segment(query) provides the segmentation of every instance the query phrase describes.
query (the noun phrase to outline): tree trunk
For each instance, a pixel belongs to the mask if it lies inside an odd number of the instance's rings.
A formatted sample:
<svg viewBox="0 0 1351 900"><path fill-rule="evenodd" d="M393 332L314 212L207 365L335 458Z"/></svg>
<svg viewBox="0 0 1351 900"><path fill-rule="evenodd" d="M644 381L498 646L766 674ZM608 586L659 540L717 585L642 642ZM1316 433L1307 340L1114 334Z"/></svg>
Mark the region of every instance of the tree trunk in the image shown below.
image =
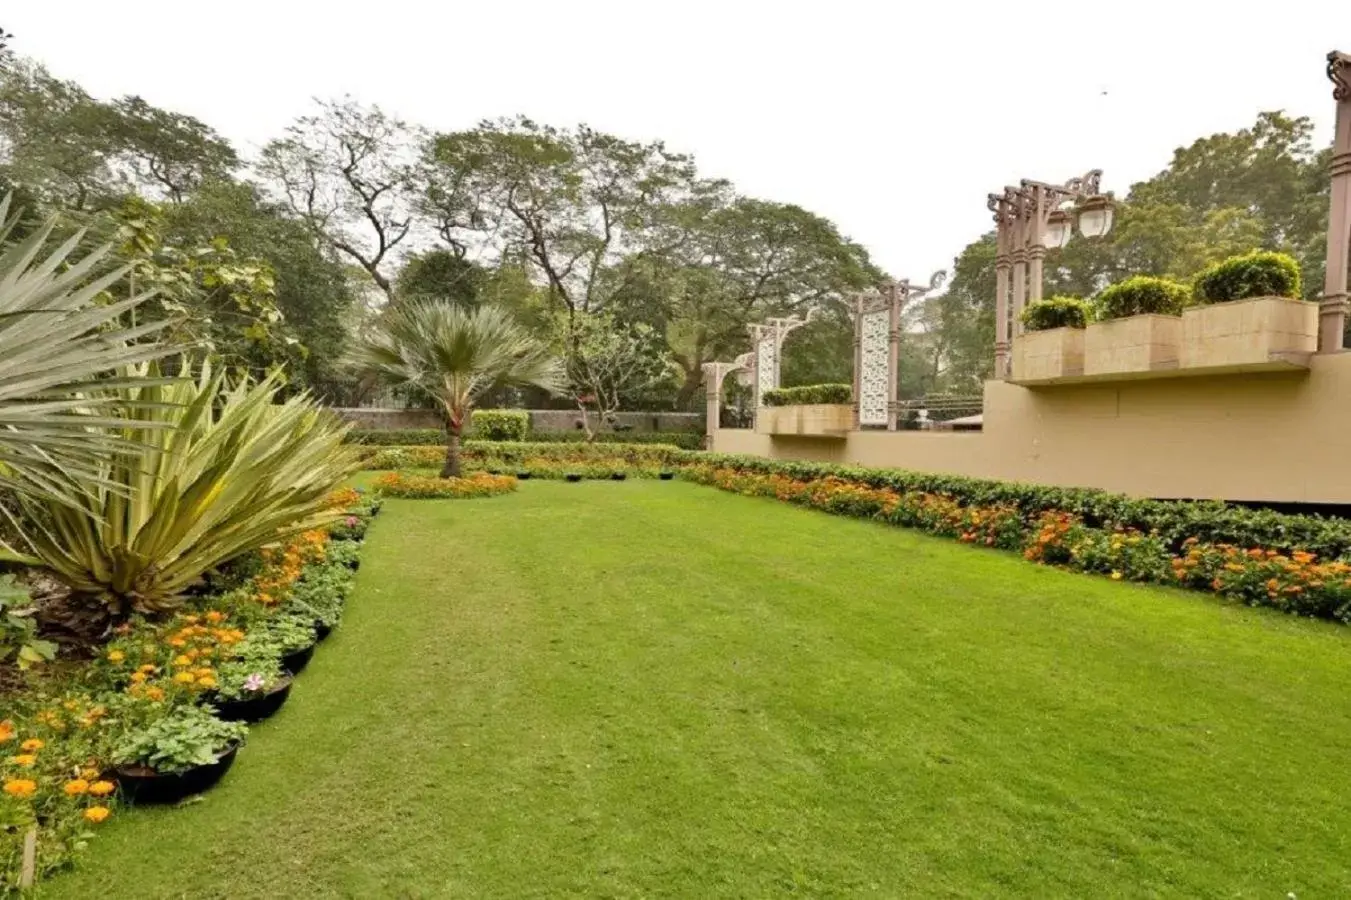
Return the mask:
<svg viewBox="0 0 1351 900"><path fill-rule="evenodd" d="M448 428L448 433L444 465L440 473L440 478L457 478L461 476L460 441L461 437L459 428Z"/></svg>
<svg viewBox="0 0 1351 900"><path fill-rule="evenodd" d="M702 368L697 366L692 370L682 366L682 382L676 397L676 407L684 412L689 410L704 380Z"/></svg>

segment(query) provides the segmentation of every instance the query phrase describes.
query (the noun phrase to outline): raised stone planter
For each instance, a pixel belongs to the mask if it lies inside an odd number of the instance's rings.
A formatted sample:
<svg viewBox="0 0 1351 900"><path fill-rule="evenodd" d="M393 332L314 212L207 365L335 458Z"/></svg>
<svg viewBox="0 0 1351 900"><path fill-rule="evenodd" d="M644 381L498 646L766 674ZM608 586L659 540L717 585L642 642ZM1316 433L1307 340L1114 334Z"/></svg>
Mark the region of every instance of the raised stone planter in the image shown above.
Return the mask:
<svg viewBox="0 0 1351 900"><path fill-rule="evenodd" d="M852 429L853 409L852 404L810 404L772 407L762 406L757 410L755 431L760 434L843 438Z"/></svg>
<svg viewBox="0 0 1351 900"><path fill-rule="evenodd" d="M1317 350L1318 308L1317 303L1278 297L1262 297L1189 308L1183 312L1180 364L1183 369L1217 369L1255 367L1303 362Z"/></svg>
<svg viewBox="0 0 1351 900"><path fill-rule="evenodd" d="M1014 337L1012 348L1012 380L1021 383L1032 383L1082 375L1084 369L1085 329L1065 327L1025 333Z"/></svg>
<svg viewBox="0 0 1351 900"><path fill-rule="evenodd" d="M1147 314L1090 324L1085 330L1083 375L1141 374L1178 368L1182 333L1182 318L1175 316Z"/></svg>

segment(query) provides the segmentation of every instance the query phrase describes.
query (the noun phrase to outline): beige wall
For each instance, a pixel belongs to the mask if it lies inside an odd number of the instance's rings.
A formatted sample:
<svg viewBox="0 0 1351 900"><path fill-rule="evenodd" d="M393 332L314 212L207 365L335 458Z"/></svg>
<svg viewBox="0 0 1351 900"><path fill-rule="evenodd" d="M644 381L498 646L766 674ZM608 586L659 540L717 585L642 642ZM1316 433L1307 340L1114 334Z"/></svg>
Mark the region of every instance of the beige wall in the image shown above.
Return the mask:
<svg viewBox="0 0 1351 900"><path fill-rule="evenodd" d="M1351 353L1315 357L1309 373L1274 373L1172 378L1107 384L1025 388L997 381L985 383L984 432L852 432L846 439L774 437L741 430L719 430L714 437L715 451L850 463L1070 486L1092 486L1141 496L1351 504Z"/></svg>

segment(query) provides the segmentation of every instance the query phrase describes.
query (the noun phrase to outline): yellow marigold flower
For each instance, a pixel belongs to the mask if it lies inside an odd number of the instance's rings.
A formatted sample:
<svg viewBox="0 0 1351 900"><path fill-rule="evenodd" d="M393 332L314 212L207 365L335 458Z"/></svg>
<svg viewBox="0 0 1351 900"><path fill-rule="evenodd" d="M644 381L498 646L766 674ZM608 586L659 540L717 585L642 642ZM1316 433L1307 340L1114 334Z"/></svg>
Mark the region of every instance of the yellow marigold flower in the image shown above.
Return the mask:
<svg viewBox="0 0 1351 900"><path fill-rule="evenodd" d="M200 617L196 615L183 615L183 621L189 624L196 624L200 621Z"/></svg>
<svg viewBox="0 0 1351 900"><path fill-rule="evenodd" d="M212 668L204 667L193 670L193 674L199 678L214 676L215 672Z"/></svg>
<svg viewBox="0 0 1351 900"><path fill-rule="evenodd" d="M41 739L35 738L31 738L26 740L20 745L21 749L27 752L34 752L44 747L45 743Z"/></svg>
<svg viewBox="0 0 1351 900"><path fill-rule="evenodd" d="M148 677L146 673L138 671L131 674L130 681L134 684L139 684L145 682Z"/></svg>
<svg viewBox="0 0 1351 900"><path fill-rule="evenodd" d="M181 654L172 659L172 664L177 667L185 667L191 665L192 659L185 654Z"/></svg>
<svg viewBox="0 0 1351 900"><path fill-rule="evenodd" d="M1110 576L1112 580L1122 580L1123 574L1119 571L1115 570L1111 572Z"/></svg>
<svg viewBox="0 0 1351 900"><path fill-rule="evenodd" d="M213 610L206 613L206 620L214 624L222 621L227 617L222 612Z"/></svg>
<svg viewBox="0 0 1351 900"><path fill-rule="evenodd" d="M99 769L92 767L86 767L80 770L80 777L88 781L93 781L99 776Z"/></svg>
<svg viewBox="0 0 1351 900"><path fill-rule="evenodd" d="M195 679L191 672L185 671L176 673L173 677L173 681L182 684L191 684Z"/></svg>
<svg viewBox="0 0 1351 900"><path fill-rule="evenodd" d="M18 798L26 798L32 796L36 791L37 786L36 782L30 779L10 779L5 782L3 789L5 793Z"/></svg>
<svg viewBox="0 0 1351 900"><path fill-rule="evenodd" d="M9 757L11 762L21 767L31 767L36 761L36 756L32 754L21 754Z"/></svg>
<svg viewBox="0 0 1351 900"><path fill-rule="evenodd" d="M176 648L180 648L184 647L186 643L184 639L180 638L173 638L167 642L170 646Z"/></svg>
<svg viewBox="0 0 1351 900"><path fill-rule="evenodd" d="M121 663L125 658L125 652L115 649L108 652L106 658L113 663Z"/></svg>
<svg viewBox="0 0 1351 900"><path fill-rule="evenodd" d="M63 792L68 796L77 796L86 793L90 787L89 782L83 779L74 779L66 783L63 787Z"/></svg>
<svg viewBox="0 0 1351 900"><path fill-rule="evenodd" d="M163 701L165 694L163 689L157 686L152 686L146 689L145 694L148 699L155 702Z"/></svg>
<svg viewBox="0 0 1351 900"><path fill-rule="evenodd" d="M197 685L203 688L213 688L218 684L214 677L208 676L202 676L197 679Z"/></svg>
<svg viewBox="0 0 1351 900"><path fill-rule="evenodd" d="M66 710L72 712L78 710L80 705L78 701L72 699L64 702L63 705Z"/></svg>
<svg viewBox="0 0 1351 900"><path fill-rule="evenodd" d="M88 790L89 794L100 797L110 795L115 789L115 784L106 780L98 780L90 784Z"/></svg>
<svg viewBox="0 0 1351 900"><path fill-rule="evenodd" d="M111 814L110 808L102 806L96 806L88 808L84 811L83 815L86 820L95 824L100 823L107 819Z"/></svg>
<svg viewBox="0 0 1351 900"><path fill-rule="evenodd" d="M158 667L153 664L144 664L139 667L138 671L142 673L149 674L154 673Z"/></svg>

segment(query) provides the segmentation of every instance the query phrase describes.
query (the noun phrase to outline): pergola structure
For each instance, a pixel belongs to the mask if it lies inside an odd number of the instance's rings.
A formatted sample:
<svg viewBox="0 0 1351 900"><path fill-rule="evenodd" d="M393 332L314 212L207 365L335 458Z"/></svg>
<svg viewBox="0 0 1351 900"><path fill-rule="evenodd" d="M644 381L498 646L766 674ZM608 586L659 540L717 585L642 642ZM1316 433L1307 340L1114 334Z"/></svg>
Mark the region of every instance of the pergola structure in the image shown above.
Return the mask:
<svg viewBox="0 0 1351 900"><path fill-rule="evenodd" d="M773 317L762 323L756 323L748 326L751 335L754 396L754 406L758 408L763 393L780 387L782 346L789 334L811 322L818 312L818 308L812 308L803 316Z"/></svg>
<svg viewBox="0 0 1351 900"><path fill-rule="evenodd" d="M1348 307L1348 260L1351 256L1351 54L1333 51L1327 57L1327 75L1334 85L1333 97L1336 103L1335 129L1331 165L1331 197L1324 290L1320 300L1319 351L1323 353L1339 352L1343 349L1345 321Z"/></svg>

